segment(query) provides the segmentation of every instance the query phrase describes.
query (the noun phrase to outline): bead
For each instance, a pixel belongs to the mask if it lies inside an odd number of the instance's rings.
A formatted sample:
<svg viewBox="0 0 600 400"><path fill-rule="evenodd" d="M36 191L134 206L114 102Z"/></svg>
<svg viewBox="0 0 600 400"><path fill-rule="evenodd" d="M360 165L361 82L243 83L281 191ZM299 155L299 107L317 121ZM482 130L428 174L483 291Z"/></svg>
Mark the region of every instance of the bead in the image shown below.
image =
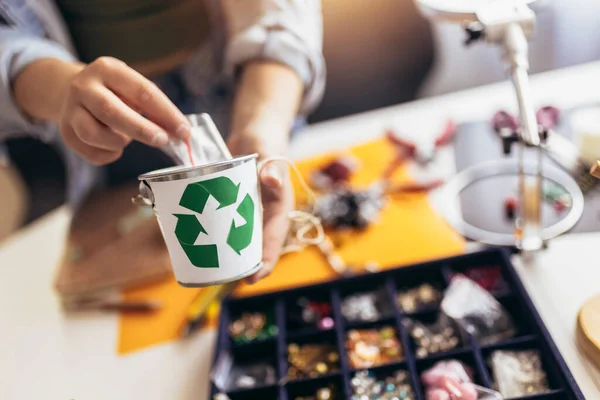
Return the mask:
<svg viewBox="0 0 600 400"><path fill-rule="evenodd" d="M320 315L316 312L308 308L306 308L302 310L302 318L303 322L307 324L311 324L317 321L319 316Z"/></svg>
<svg viewBox="0 0 600 400"><path fill-rule="evenodd" d="M411 336L416 339L422 338L425 334L425 332L423 329L423 328L416 326L418 327L414 327L411 331Z"/></svg>
<svg viewBox="0 0 600 400"><path fill-rule="evenodd" d="M323 362L319 362L321 363L317 363L316 368L315 366L316 371L322 374L326 373L328 370L327 365Z"/></svg>
<svg viewBox="0 0 600 400"><path fill-rule="evenodd" d="M317 400L330 400L333 398L332 395L332 390L329 388L322 388L318 390L316 396Z"/></svg>
<svg viewBox="0 0 600 400"><path fill-rule="evenodd" d="M418 348L416 352L417 357L419 358L423 358L427 357L429 353L428 352L425 348Z"/></svg>
<svg viewBox="0 0 600 400"><path fill-rule="evenodd" d="M325 317L320 320L318 326L321 329L325 330L332 329L334 326L334 320L330 317Z"/></svg>
<svg viewBox="0 0 600 400"><path fill-rule="evenodd" d="M330 363L337 363L339 360L339 355L337 354L338 353L332 352L327 355L327 361Z"/></svg>
<svg viewBox="0 0 600 400"><path fill-rule="evenodd" d="M229 398L226 394L222 393L218 393L213 396L213 400L229 400Z"/></svg>
<svg viewBox="0 0 600 400"><path fill-rule="evenodd" d="M288 353L293 354L297 354L299 351L299 346L296 344L292 344L288 345Z"/></svg>
<svg viewBox="0 0 600 400"><path fill-rule="evenodd" d="M448 338L452 337L454 334L454 329L451 327L447 327L442 330L442 335Z"/></svg>
<svg viewBox="0 0 600 400"><path fill-rule="evenodd" d="M242 334L244 329L244 323L240 320L236 320L235 322L231 324L229 330L232 336L238 336Z"/></svg>
<svg viewBox="0 0 600 400"><path fill-rule="evenodd" d="M421 302L430 303L434 302L436 299L436 295L435 290L431 285L425 284L420 286L418 290L419 296Z"/></svg>
<svg viewBox="0 0 600 400"><path fill-rule="evenodd" d="M394 328L390 327L385 327L380 330L380 334L381 338L386 339L393 338L395 334L395 332Z"/></svg>
<svg viewBox="0 0 600 400"><path fill-rule="evenodd" d="M235 383L236 387L241 388L250 388L255 386L257 382L255 378L250 376L244 375L243 375L239 377L238 378Z"/></svg>

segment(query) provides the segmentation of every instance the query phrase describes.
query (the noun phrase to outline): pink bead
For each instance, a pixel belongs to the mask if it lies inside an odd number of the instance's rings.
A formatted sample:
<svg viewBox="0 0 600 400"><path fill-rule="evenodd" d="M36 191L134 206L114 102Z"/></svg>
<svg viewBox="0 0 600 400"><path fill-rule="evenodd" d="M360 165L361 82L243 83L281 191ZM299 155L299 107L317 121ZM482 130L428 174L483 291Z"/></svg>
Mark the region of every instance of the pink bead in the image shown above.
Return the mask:
<svg viewBox="0 0 600 400"><path fill-rule="evenodd" d="M332 329L334 326L334 320L330 317L323 317L318 323L318 325L319 329L328 330L328 329Z"/></svg>
<svg viewBox="0 0 600 400"><path fill-rule="evenodd" d="M428 389L426 393L426 400L451 400L450 394L445 390L440 388L437 388L433 389Z"/></svg>

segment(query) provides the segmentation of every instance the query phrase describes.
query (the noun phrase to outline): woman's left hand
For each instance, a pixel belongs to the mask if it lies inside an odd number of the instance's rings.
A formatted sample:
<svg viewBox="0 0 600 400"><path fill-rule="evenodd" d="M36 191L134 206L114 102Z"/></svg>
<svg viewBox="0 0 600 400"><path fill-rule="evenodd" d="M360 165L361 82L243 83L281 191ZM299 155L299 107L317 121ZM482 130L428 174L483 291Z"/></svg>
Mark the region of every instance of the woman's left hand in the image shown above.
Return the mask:
<svg viewBox="0 0 600 400"><path fill-rule="evenodd" d="M281 162L275 161L266 164L259 173L259 178L261 186L261 193L263 208L263 268L255 274L245 279L249 283L254 283L267 276L271 273L280 256L282 248L286 240L290 224L288 213L294 209L294 195L287 166ZM246 140L240 136L233 135L229 141L228 146L232 154L237 155L259 154L259 161L272 155L263 153L261 147L251 144L252 140Z"/></svg>

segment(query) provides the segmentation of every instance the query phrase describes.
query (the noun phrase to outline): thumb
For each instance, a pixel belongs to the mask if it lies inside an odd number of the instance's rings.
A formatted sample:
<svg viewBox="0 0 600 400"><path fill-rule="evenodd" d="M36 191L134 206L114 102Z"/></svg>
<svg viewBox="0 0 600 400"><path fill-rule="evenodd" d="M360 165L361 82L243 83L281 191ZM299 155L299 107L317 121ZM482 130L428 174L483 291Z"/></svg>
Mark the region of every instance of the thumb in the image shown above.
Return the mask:
<svg viewBox="0 0 600 400"><path fill-rule="evenodd" d="M269 163L264 166L260 172L260 180L262 184L271 189L275 189L276 190L282 187L283 183L283 179L282 174L280 170L275 164Z"/></svg>

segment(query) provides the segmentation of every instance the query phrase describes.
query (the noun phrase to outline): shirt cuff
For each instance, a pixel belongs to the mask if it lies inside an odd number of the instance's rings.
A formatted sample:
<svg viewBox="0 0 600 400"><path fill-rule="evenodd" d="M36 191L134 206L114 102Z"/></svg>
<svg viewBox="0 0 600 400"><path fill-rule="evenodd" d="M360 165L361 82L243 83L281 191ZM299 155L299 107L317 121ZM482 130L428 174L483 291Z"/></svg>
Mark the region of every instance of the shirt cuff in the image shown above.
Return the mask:
<svg viewBox="0 0 600 400"><path fill-rule="evenodd" d="M18 106L14 98L13 85L14 81L23 70L34 61L47 58L53 58L70 62L75 60L74 56L57 44L48 40L35 37L29 37L18 34L3 33L0 37L0 139L3 135L10 135L27 134L35 136L44 141L49 141L56 135L56 130L53 124L40 121L35 121L26 116Z"/></svg>
<svg viewBox="0 0 600 400"><path fill-rule="evenodd" d="M251 60L271 60L287 66L296 72L302 81L305 89L300 111L300 115L306 115L317 107L323 96L325 85L325 64L320 45L312 46L298 35L286 29L282 26L273 25L269 26L258 24L251 27L231 38L228 44L226 55L226 72L233 74L238 67Z"/></svg>

